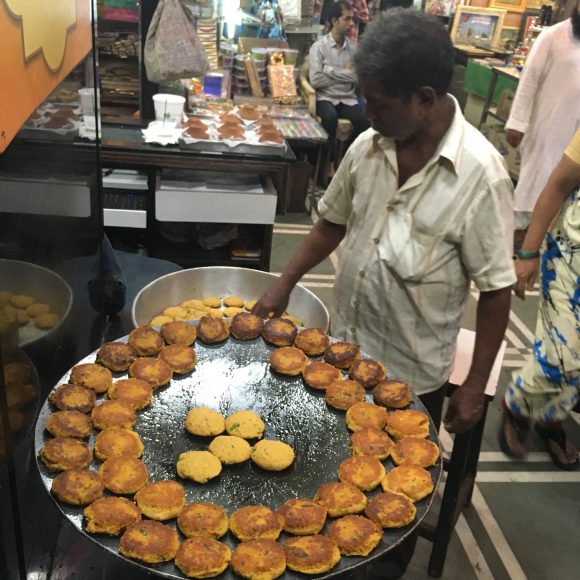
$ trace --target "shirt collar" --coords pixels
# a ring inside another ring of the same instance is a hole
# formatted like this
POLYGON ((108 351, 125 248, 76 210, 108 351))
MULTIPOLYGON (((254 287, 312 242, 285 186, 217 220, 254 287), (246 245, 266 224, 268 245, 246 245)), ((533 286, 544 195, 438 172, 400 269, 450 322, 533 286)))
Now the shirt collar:
MULTIPOLYGON (((451 94, 446 95, 451 98, 454 104, 455 109, 452 121, 447 131, 440 142, 438 147, 430 161, 425 165, 429 165, 439 158, 443 158, 450 162, 454 172, 457 176, 458 170, 458 166, 461 160, 461 154, 463 146, 464 128, 464 118, 457 101, 451 94)), ((373 144, 387 153, 390 152, 396 152, 396 148, 394 139, 384 137, 375 131, 373 138, 373 144)))
POLYGON ((350 43, 350 41, 348 37, 345 38, 345 43, 341 46, 338 45, 331 32, 327 34, 329 45, 334 48, 335 47, 341 50, 349 47, 350 43))

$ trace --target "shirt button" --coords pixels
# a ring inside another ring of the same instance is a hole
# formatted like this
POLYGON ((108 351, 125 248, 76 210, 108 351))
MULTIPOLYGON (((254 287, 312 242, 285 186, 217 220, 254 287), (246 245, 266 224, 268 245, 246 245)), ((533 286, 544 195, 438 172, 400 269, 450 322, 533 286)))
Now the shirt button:
POLYGON ((354 304, 355 308, 358 308, 360 304, 360 302, 359 301, 355 301, 354 304))
POLYGON ((379 238, 374 238, 373 240, 374 244, 379 244, 380 241, 379 238))
POLYGON ((393 206, 389 205, 386 208, 388 212, 392 212, 394 210, 393 206))
POLYGON ((365 272, 364 271, 360 271, 359 273, 359 277, 363 278, 365 274, 365 272))
POLYGON ((354 334, 356 330, 356 328, 355 327, 351 327, 350 330, 350 332, 354 334))

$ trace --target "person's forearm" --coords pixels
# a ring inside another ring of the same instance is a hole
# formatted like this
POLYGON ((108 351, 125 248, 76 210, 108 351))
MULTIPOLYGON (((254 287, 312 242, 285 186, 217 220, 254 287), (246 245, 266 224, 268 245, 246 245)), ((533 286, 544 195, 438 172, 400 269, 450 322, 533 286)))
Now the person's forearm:
POLYGON ((346 230, 345 226, 334 224, 321 218, 316 223, 307 237, 299 248, 298 251, 285 268, 280 277, 280 281, 292 288, 300 279, 303 275, 331 254, 341 242, 344 237, 346 230))
POLYGON ((564 155, 562 159, 550 177, 546 186, 540 195, 534 208, 529 226, 522 247, 522 251, 531 252, 538 251, 549 227, 555 217, 569 196, 580 182, 580 166, 564 155))
POLYGON ((498 351, 504 336, 509 317, 511 294, 511 286, 503 289, 481 293, 478 301, 476 319, 476 337, 473 358, 469 373, 466 382, 484 391, 498 351))

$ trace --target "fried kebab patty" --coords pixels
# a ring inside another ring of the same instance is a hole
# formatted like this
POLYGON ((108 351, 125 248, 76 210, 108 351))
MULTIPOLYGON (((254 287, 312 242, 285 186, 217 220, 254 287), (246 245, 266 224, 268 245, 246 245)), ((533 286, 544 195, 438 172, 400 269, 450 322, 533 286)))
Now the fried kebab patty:
POLYGON ((276 513, 282 524, 282 527, 285 532, 295 535, 307 535, 316 534, 320 532, 324 526, 327 514, 327 508, 309 499, 297 498, 293 498, 286 501, 276 512, 276 513))
POLYGON ((328 530, 328 537, 336 543, 342 555, 349 556, 367 556, 371 551, 375 549, 382 539, 383 533, 382 529, 374 522, 366 517, 355 515, 349 515, 334 521, 330 526, 328 530))
POLYGON ((131 406, 123 401, 115 400, 105 400, 94 408, 91 414, 94 427, 101 430, 105 430, 115 427, 119 428, 132 429, 136 421, 136 417, 135 412, 131 406))
POLYGON ((91 412, 96 403, 96 398, 95 391, 75 384, 62 384, 51 392, 49 398, 50 403, 60 410, 77 411, 85 414, 91 412))
POLYGON ((230 531, 241 541, 246 541, 256 539, 263 539, 276 540, 280 535, 282 528, 280 522, 274 513, 269 509, 264 506, 256 505, 251 505, 240 508, 233 512, 230 518, 230 531))
POLYGON ((95 472, 84 469, 71 469, 61 473, 52 481, 51 492, 58 500, 66 504, 78 506, 87 505, 103 496, 104 489, 104 485, 99 474, 95 472))
POLYGON ((153 392, 153 388, 150 383, 140 379, 134 378, 116 380, 109 389, 108 394, 109 398, 113 400, 118 400, 129 405, 135 410, 143 409, 150 404, 153 392))
POLYGON ((112 383, 112 375, 110 370, 99 364, 93 363, 87 363, 74 366, 71 372, 70 379, 71 383, 88 388, 98 393, 104 393, 109 389, 112 383))
POLYGON ((41 459, 50 471, 63 471, 71 469, 83 469, 89 466, 93 458, 93 454, 87 443, 76 438, 66 437, 58 437, 48 440, 41 449, 39 454, 41 459))
POLYGON ((265 340, 270 343, 280 347, 289 346, 293 345, 295 339, 298 331, 294 323, 289 320, 280 318, 274 318, 269 320, 265 323, 262 331, 262 335, 265 340))
POLYGON ((224 544, 216 540, 209 538, 200 537, 186 539, 180 546, 175 557, 175 564, 187 577, 199 578, 215 577, 225 571, 228 566, 232 556, 230 548, 224 544))
POLYGON ((140 327, 131 331, 128 338, 128 343, 137 355, 141 357, 155 356, 159 353, 164 345, 164 341, 161 335, 155 330, 149 327, 140 327))
POLYGON ((371 359, 361 359, 353 364, 349 372, 349 378, 355 380, 361 384, 367 389, 373 388, 380 382, 385 380, 386 376, 386 370, 384 366, 381 362, 371 359))
POLYGON ((102 345, 99 349, 96 356, 97 362, 114 372, 123 372, 128 370, 130 366, 136 359, 136 355, 132 348, 127 344, 119 342, 110 342, 102 345))
POLYGON ((384 528, 399 528, 409 524, 414 520, 416 513, 416 509, 412 501, 405 495, 388 491, 377 495, 370 499, 365 510, 365 515, 378 525, 384 528))
POLYGON ((160 331, 161 335, 167 344, 180 344, 184 346, 189 346, 194 343, 197 336, 196 329, 194 325, 184 321, 175 321, 171 322, 168 322, 162 325, 160 331))
POLYGON ((173 369, 164 361, 159 359, 142 357, 135 360, 129 367, 129 375, 133 378, 137 378, 148 382, 155 389, 165 385, 170 382, 173 374, 173 369))
POLYGON ((278 348, 271 352, 269 359, 269 362, 273 369, 275 371, 281 374, 293 376, 300 375, 304 371, 308 364, 308 358, 303 351, 295 347, 289 346, 278 348))
POLYGON ((171 480, 163 480, 157 482, 151 483, 140 489, 135 495, 135 500, 144 515, 154 520, 163 521, 177 517, 181 512, 185 506, 185 493, 182 485, 175 481, 171 480))
POLYGON ((106 459, 99 469, 100 474, 107 490, 113 493, 123 495, 134 494, 147 484, 148 480, 148 473, 147 468, 141 460, 130 456, 120 456, 106 459))
POLYGON ((103 497, 95 501, 84 509, 84 515, 86 519, 86 523, 85 530, 89 533, 101 533, 116 536, 120 535, 127 527, 141 520, 141 511, 135 503, 125 498, 115 497, 103 497))
POLYGON ((252 340, 258 338, 261 334, 263 329, 264 323, 262 319, 256 315, 246 312, 242 312, 234 315, 231 325, 231 333, 237 340, 252 340))
POLYGON ((155 521, 147 520, 143 520, 129 526, 121 537, 119 550, 121 554, 129 558, 152 564, 173 560, 179 547, 179 541, 177 532, 170 527, 155 521))
POLYGON ((197 361, 197 356, 195 350, 192 348, 187 346, 176 344, 165 346, 161 351, 159 357, 161 360, 167 363, 174 373, 181 374, 185 374, 190 372, 195 368, 197 361))
POLYGON ((239 575, 249 580, 273 580, 283 574, 286 568, 286 562, 284 550, 276 541, 270 540, 250 540, 238 544, 232 556, 231 564, 234 571, 239 575))
POLYGON ((129 429, 113 427, 97 434, 94 445, 94 452, 97 458, 103 461, 112 457, 128 456, 137 458, 141 457, 144 450, 144 446, 138 433, 129 429))
POLYGON ((57 411, 49 416, 46 422, 45 428, 53 437, 74 437, 82 439, 88 439, 92 435, 93 425, 90 417, 78 411, 57 411))
POLYGON ((340 465, 338 471, 338 477, 342 482, 351 484, 364 491, 370 491, 379 485, 385 475, 385 469, 382 463, 376 457, 357 455, 344 460, 340 465))
POLYGON ((294 346, 300 349, 308 356, 317 356, 323 354, 330 344, 330 340, 326 333, 320 328, 307 328, 299 331, 296 336, 294 346))
POLYGON ((292 570, 308 574, 318 574, 326 572, 332 569, 341 559, 339 548, 333 540, 323 535, 311 535, 291 538, 285 541, 284 548, 287 567, 292 570))
POLYGON ((178 517, 177 522, 179 528, 184 535, 189 538, 196 537, 206 537, 215 539, 219 539, 226 534, 229 528, 229 519, 224 509, 220 506, 214 503, 200 502, 186 505, 178 517))
POLYGON ((310 387, 319 390, 326 390, 329 385, 334 382, 342 379, 342 374, 341 370, 322 361, 312 361, 306 368, 303 373, 304 382, 310 387))

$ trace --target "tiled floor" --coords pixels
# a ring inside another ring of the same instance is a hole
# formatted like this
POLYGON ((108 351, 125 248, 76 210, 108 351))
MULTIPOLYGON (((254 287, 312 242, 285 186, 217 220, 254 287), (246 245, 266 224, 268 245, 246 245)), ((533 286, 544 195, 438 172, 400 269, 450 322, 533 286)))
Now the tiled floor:
MULTIPOLYGON (((497 436, 500 418, 499 402, 513 370, 521 365, 530 349, 536 317, 537 293, 523 302, 514 298, 506 339, 508 343, 496 399, 490 406, 480 460, 479 471, 472 504, 460 518, 449 550, 443 579, 498 579, 567 580, 579 577, 580 539, 578 528, 580 521, 580 471, 564 472, 555 467, 537 437, 527 462, 513 462, 498 449, 497 436)), ((275 227, 271 271, 280 272, 308 232, 313 222, 311 216, 302 213, 279 216, 275 227)), ((305 276, 302 283, 314 292, 327 304, 331 302, 336 256, 332 256, 305 276)), ((427 567, 431 544, 420 538, 414 558, 404 578, 411 580, 428 578, 427 567)), ((474 328, 477 295, 474 290, 463 322, 466 328, 474 328)), ((566 426, 569 436, 580 445, 580 419, 577 414, 566 426)), ((442 430, 441 439, 447 450, 452 443, 451 437, 442 430)))

